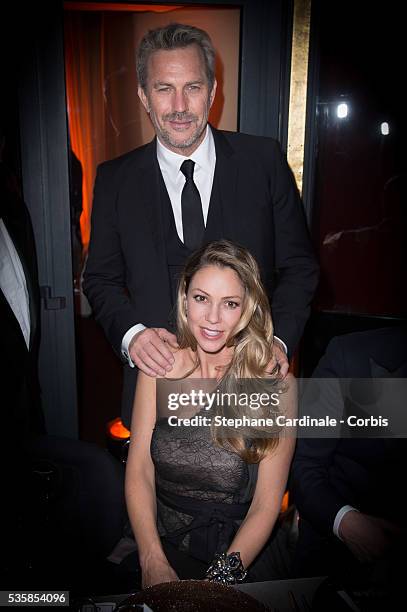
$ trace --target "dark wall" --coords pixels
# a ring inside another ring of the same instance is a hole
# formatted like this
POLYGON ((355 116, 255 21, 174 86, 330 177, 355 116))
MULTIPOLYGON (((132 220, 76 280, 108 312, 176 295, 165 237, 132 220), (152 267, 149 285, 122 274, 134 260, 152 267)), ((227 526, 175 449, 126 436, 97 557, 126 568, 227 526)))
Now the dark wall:
POLYGON ((337 4, 314 0, 312 18, 311 68, 311 92, 308 131, 311 135, 309 161, 314 170, 312 184, 312 238, 321 263, 321 280, 314 303, 314 311, 305 333, 302 355, 305 376, 312 371, 331 337, 345 333, 396 324, 407 317, 407 289, 405 279, 405 269, 407 258, 407 218, 406 197, 407 163, 405 148, 407 133, 407 119, 402 92, 404 45, 404 23, 401 4, 391 0, 376 11, 370 2, 352 2, 348 0, 337 4), (339 103, 348 104, 348 117, 339 119, 336 112, 339 103), (381 122, 388 122, 390 131, 387 136, 380 133, 381 122))

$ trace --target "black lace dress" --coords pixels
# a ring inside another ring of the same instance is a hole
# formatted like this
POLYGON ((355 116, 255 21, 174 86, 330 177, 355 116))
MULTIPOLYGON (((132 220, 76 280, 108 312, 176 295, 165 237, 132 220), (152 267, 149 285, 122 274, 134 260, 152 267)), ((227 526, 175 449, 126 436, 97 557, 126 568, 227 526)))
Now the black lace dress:
POLYGON ((151 453, 155 467, 158 525, 158 531, 162 537, 184 552, 208 565, 215 553, 226 550, 248 510, 254 491, 257 475, 257 465, 247 465, 236 452, 220 447, 213 442, 209 426, 169 426, 168 419, 162 418, 156 424, 151 445, 151 453))

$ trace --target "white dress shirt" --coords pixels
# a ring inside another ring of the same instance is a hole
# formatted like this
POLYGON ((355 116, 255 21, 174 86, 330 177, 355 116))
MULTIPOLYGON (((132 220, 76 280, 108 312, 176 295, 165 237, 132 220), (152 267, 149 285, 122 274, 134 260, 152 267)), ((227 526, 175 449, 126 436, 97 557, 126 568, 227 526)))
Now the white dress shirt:
POLYGON ((186 159, 190 159, 195 162, 194 173, 193 178, 200 194, 204 221, 206 227, 210 200, 216 163, 216 151, 213 136, 208 125, 204 139, 197 149, 188 157, 178 154, 168 149, 157 139, 157 158, 171 203, 176 227, 179 238, 183 243, 183 234, 181 200, 182 191, 185 184, 186 178, 180 169, 182 164, 186 159))
POLYGON ((2 219, 0 219, 0 287, 16 318, 19 324, 27 346, 29 349, 30 333, 29 296, 24 271, 19 256, 12 240, 2 219))
POLYGON ((335 518, 333 526, 333 532, 335 536, 342 540, 341 536, 339 534, 339 527, 342 520, 345 515, 346 514, 350 511, 355 511, 359 512, 360 511, 350 505, 344 505, 338 512, 335 518))

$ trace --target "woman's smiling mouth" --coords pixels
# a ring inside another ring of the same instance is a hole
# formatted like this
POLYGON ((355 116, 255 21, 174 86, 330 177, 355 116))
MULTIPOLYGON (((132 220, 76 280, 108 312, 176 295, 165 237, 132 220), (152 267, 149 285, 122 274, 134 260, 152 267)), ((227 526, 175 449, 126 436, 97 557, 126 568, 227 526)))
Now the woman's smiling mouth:
POLYGON ((201 330, 201 334, 206 338, 210 340, 216 340, 220 338, 222 336, 223 332, 222 330, 213 330, 208 328, 202 327, 199 329, 201 330))

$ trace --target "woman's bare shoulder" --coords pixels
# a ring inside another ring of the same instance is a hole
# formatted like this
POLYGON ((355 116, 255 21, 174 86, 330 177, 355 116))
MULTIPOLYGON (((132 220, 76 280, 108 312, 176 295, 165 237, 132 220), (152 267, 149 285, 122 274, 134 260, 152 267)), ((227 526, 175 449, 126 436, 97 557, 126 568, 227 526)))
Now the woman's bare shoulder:
POLYGON ((164 376, 159 378, 164 378, 168 380, 178 378, 182 378, 190 372, 195 365, 195 360, 193 352, 189 348, 179 349, 174 349, 170 348, 173 354, 174 360, 173 368, 164 376))

